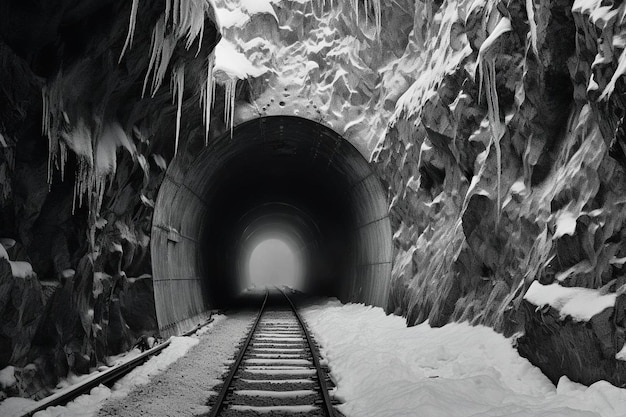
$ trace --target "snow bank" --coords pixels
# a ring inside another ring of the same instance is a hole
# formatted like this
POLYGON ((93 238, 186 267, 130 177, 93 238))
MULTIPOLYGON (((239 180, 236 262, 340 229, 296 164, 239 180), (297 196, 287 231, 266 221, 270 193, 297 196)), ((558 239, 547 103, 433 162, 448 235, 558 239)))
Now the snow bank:
MULTIPOLYGON (((152 377, 164 371, 167 367, 186 354, 189 349, 199 343, 199 339, 195 337, 172 337, 170 345, 157 356, 153 357, 143 365, 138 367, 121 379, 110 389, 103 385, 93 388, 90 393, 81 396, 64 406, 49 407, 48 409, 35 413, 33 417, 86 417, 96 415, 107 399, 125 397, 135 386, 147 384, 152 377)), ((21 415, 37 403, 34 401, 21 398, 11 397, 0 403, 0 416, 6 417, 21 415)))
POLYGON ((564 287, 556 283, 548 285, 544 285, 534 280, 523 298, 538 307, 542 307, 548 305, 556 309, 561 313, 561 317, 571 316, 574 320, 581 321, 588 321, 595 315, 610 307, 614 307, 617 295, 616 293, 606 294, 602 294, 599 290, 575 287, 564 287))
POLYGON ((489 416, 564 416, 623 416, 626 408, 626 391, 602 381, 588 387, 576 384, 563 377, 556 389, 540 371, 518 355, 510 340, 484 326, 471 327, 467 324, 450 324, 440 328, 432 328, 425 324, 407 328, 402 317, 384 315, 383 309, 354 304, 342 305, 336 301, 304 308, 303 313, 322 349, 337 383, 336 395, 344 402, 338 408, 348 417, 396 417, 420 415, 424 417, 489 416))

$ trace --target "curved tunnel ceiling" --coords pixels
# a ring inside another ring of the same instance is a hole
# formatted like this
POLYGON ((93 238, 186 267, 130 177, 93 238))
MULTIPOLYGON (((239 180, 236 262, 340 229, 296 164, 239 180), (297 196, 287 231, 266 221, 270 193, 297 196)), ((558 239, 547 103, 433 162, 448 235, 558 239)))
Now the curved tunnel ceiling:
POLYGON ((362 302, 385 307, 391 270, 392 240, 385 193, 370 165, 352 145, 331 129, 313 121, 293 116, 271 116, 252 120, 235 127, 231 138, 230 132, 212 142, 191 160, 177 157, 169 167, 157 198, 152 227, 152 257, 157 315, 162 332, 172 334, 192 323, 207 310, 225 306, 239 292, 240 250, 245 239, 271 224, 292 234, 307 258, 305 285, 308 292, 338 297, 344 301, 362 302))

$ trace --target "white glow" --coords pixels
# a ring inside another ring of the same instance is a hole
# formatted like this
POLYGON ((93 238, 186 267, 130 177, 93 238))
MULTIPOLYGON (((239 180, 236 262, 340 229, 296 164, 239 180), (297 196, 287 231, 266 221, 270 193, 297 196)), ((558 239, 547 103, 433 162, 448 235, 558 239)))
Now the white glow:
POLYGON ((288 286, 294 288, 300 287, 302 268, 301 261, 290 245, 286 242, 280 239, 274 238, 270 238, 261 241, 255 246, 250 255, 248 263, 248 275, 250 283, 256 287, 279 286, 288 286))

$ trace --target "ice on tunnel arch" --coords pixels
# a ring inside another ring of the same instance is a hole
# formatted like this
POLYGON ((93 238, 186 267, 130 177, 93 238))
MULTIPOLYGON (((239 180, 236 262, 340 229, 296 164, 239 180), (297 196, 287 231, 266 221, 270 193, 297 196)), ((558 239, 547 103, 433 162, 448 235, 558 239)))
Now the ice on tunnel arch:
POLYGON ((287 286, 293 288, 300 288, 302 277, 302 263, 292 246, 282 239, 274 238, 269 238, 259 242, 251 251, 248 263, 248 276, 250 285, 256 287, 287 286))

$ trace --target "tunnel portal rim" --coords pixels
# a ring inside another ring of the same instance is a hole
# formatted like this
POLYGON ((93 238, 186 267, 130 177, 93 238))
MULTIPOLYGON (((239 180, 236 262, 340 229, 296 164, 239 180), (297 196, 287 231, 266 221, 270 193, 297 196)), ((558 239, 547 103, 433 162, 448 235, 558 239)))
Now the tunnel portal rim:
MULTIPOLYGON (((231 154, 226 160, 222 160, 213 168, 204 170, 209 176, 213 175, 239 154, 245 154, 247 148, 274 142, 283 142, 290 146, 302 146, 306 149, 322 152, 321 158, 329 164, 338 162, 337 176, 356 179, 351 172, 342 170, 357 169, 367 173, 351 184, 350 188, 362 188, 365 195, 372 195, 373 199, 381 200, 384 204, 384 215, 374 220, 377 224, 387 223, 389 232, 382 231, 384 242, 380 243, 390 253, 393 247, 388 208, 388 197, 375 169, 358 148, 331 127, 317 121, 294 115, 274 115, 257 117, 236 125, 232 132, 225 132, 210 143, 194 156, 185 158, 180 154, 174 157, 167 169, 157 197, 152 226, 152 234, 160 233, 164 230, 172 229, 172 218, 165 219, 167 228, 155 221, 164 217, 158 215, 165 204, 182 189, 181 193, 198 193, 197 198, 202 200, 203 195, 197 191, 189 180, 193 173, 202 172, 201 163, 215 161, 218 156, 230 150, 235 156, 231 154), (267 139, 268 134, 275 133, 277 126, 309 132, 294 138, 267 139), (243 141, 244 145, 231 150, 228 141, 243 141), (249 130, 257 130, 255 139, 250 138, 249 130), (344 149, 347 155, 337 154, 336 149, 344 149), (170 189, 165 189, 164 184, 168 181, 172 183, 170 189), (361 183, 374 183, 365 186, 361 183), (328 154, 322 155, 325 150, 328 154), (329 145, 334 143, 334 148, 329 145)), ((376 262, 355 264, 355 269, 370 268, 375 265, 387 264, 388 268, 381 272, 379 278, 387 288, 379 300, 355 300, 387 308, 389 296, 389 284, 391 280, 391 268, 393 259, 391 255, 385 262, 376 262)), ((153 280, 158 281, 172 281, 169 267, 158 265, 152 264, 153 280)), ((163 239, 159 240, 152 238, 151 243, 152 260, 156 259, 163 255, 163 239)), ((162 309, 163 299, 157 300, 156 294, 159 290, 155 284, 155 302, 158 311, 162 309)), ((157 313, 160 328, 173 325, 167 319, 162 320, 157 313)), ((349 300, 344 294, 338 296, 341 300, 348 301, 360 297, 351 292, 349 300)), ((199 277, 198 281, 205 281, 211 278, 199 277)), ((357 279, 357 277, 346 277, 345 281, 357 279)), ((205 299, 204 308, 210 308, 205 299)), ((361 230, 360 226, 354 230, 361 230)))

